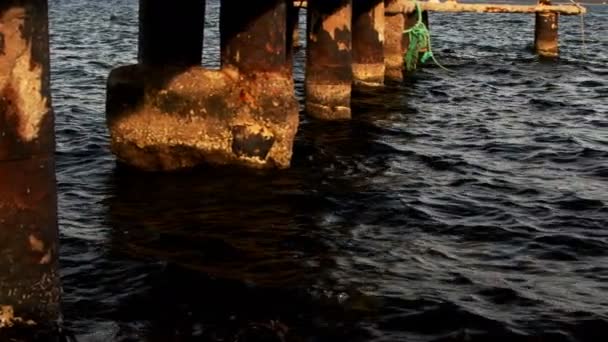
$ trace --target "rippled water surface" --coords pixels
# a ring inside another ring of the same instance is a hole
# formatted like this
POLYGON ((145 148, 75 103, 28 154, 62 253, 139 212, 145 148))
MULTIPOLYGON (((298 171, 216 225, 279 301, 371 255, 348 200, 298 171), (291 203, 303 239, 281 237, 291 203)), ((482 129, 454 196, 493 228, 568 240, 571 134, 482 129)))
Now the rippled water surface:
MULTIPOLYGON (((608 341, 608 6, 591 6, 585 21, 585 46, 583 50, 579 17, 560 18, 561 59, 553 62, 539 61, 530 51, 533 35, 533 16, 510 14, 431 14, 435 54, 453 73, 429 65, 401 85, 353 95, 353 121, 340 123, 316 122, 303 115, 291 170, 263 175, 228 169, 205 169, 179 174, 143 174, 118 166, 109 151, 104 115, 105 82, 112 67, 135 62, 137 47, 137 0, 55 0, 51 2, 53 97, 57 118, 59 203, 65 326, 80 341, 608 341)), ((205 65, 218 66, 217 3, 212 1, 207 19, 205 65)), ((303 94, 303 50, 297 54, 297 93, 303 94)))

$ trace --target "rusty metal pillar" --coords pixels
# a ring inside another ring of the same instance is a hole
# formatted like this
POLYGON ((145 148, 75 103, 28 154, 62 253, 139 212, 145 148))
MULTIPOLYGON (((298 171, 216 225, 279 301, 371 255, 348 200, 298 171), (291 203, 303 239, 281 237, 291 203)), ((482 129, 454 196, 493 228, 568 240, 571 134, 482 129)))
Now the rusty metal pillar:
POLYGON ((385 33, 384 50, 385 72, 385 80, 399 82, 403 80, 403 59, 405 48, 403 36, 404 26, 405 28, 404 14, 400 11, 399 0, 385 0, 385 33))
POLYGON ((331 120, 349 119, 351 115, 350 105, 352 85, 352 34, 351 30, 352 8, 352 0, 309 0, 307 18, 307 40, 306 97, 306 109, 308 114, 317 118, 331 120))
POLYGON ((60 311, 60 285, 58 273, 58 234, 56 204, 56 188, 54 170, 54 121, 50 95, 49 78, 50 63, 49 57, 48 14, 47 0, 8 0, 0 2, 0 318, 0 328, 33 320, 38 324, 46 325, 58 319, 60 311))
POLYGON ((146 65, 182 65, 186 66, 195 65, 200 65, 202 61, 205 9, 205 0, 172 1, 152 0, 139 0, 139 18, 140 22, 139 39, 139 63, 146 65))
MULTIPOLYGON (((542 57, 551 57, 549 58, 557 57, 559 53, 558 40, 558 25, 559 13, 550 13, 536 13, 535 18, 535 40, 534 47, 537 54, 542 57)), ((541 0, 537 3, 540 5, 551 5, 550 0, 541 0)))
POLYGON ((384 0, 353 0, 352 38, 353 80, 355 85, 376 86, 380 86, 384 84, 385 67, 384 58, 385 15, 384 0))

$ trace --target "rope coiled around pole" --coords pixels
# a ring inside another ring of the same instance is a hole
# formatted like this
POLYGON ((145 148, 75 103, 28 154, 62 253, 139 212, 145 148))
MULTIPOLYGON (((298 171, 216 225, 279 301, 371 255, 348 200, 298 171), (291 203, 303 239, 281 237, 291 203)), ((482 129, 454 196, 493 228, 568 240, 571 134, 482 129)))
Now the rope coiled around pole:
POLYGON ((429 60, 431 60, 439 67, 447 71, 450 71, 439 63, 434 56, 431 45, 430 33, 427 27, 423 21, 422 12, 419 2, 414 0, 416 8, 417 18, 417 22, 410 28, 403 31, 404 36, 406 33, 409 37, 409 45, 404 55, 404 62, 406 70, 409 72, 416 70, 418 63, 419 62, 423 64, 429 60), (421 57, 420 52, 424 52, 421 57))

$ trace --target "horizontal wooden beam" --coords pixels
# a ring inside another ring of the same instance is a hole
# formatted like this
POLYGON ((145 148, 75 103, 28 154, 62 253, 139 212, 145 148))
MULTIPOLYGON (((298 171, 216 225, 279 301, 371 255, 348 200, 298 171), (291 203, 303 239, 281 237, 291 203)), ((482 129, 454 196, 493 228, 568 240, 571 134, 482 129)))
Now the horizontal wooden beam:
MULTIPOLYGON (((421 9, 428 11, 441 12, 461 12, 484 13, 558 13, 564 15, 578 15, 587 13, 586 7, 574 4, 554 5, 522 5, 500 4, 481 4, 459 3, 454 1, 434 2, 420 1, 421 9)), ((400 0, 397 4, 392 6, 386 10, 386 14, 410 13, 415 11, 415 3, 411 0, 400 0)), ((307 7, 307 1, 303 0, 295 0, 294 3, 297 7, 307 7)))
MULTIPOLYGON (((438 12, 462 12, 485 13, 556 13, 567 15, 578 15, 586 13, 586 9, 584 7, 572 4, 558 5, 522 5, 500 4, 481 4, 459 3, 455 1, 448 1, 444 2, 420 2, 420 5, 423 10, 438 12)), ((400 0, 398 6, 394 6, 388 14, 397 14, 391 12, 404 13, 409 13, 414 12, 416 7, 414 2, 410 0, 400 0)))

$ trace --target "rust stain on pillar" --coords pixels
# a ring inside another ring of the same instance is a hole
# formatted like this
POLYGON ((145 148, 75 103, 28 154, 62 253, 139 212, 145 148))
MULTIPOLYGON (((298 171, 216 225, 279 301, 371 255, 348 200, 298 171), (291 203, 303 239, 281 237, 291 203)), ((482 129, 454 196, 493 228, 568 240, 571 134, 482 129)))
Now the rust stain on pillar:
POLYGON ((287 0, 266 0, 246 2, 235 0, 222 0, 221 5, 221 70, 208 70, 199 66, 185 68, 177 66, 153 66, 142 64, 117 68, 111 73, 108 83, 107 119, 112 137, 112 150, 121 161, 145 170, 174 170, 194 167, 203 164, 234 164, 254 168, 285 168, 290 165, 293 143, 298 125, 298 104, 295 98, 293 81, 287 56, 287 0))
POLYGON ((233 66, 245 73, 270 72, 284 71, 287 66, 287 47, 286 43, 287 31, 287 1, 273 0, 261 0, 244 2, 240 0, 222 0, 220 12, 221 56, 222 66, 233 66))
POLYGON ((352 85, 352 34, 351 30, 352 0, 310 0, 308 4, 307 23, 307 39, 308 43, 306 77, 306 110, 309 115, 317 118, 331 120, 349 119, 351 115, 350 105, 352 85))
POLYGON ((353 62, 352 66, 354 83, 358 85, 373 86, 379 86, 384 84, 385 65, 384 60, 385 18, 384 12, 385 12, 384 0, 353 0, 352 38, 353 42, 352 54, 353 62))
POLYGON ((385 0, 385 7, 386 11, 392 13, 385 16, 385 34, 384 49, 385 77, 386 81, 390 81, 399 82, 403 80, 403 70, 405 46, 404 47, 403 33, 405 25, 405 18, 403 13, 392 14, 399 7, 399 0, 385 0))
POLYGON ((0 326, 8 326, 32 320, 44 325, 50 324, 59 317, 60 286, 57 272, 58 236, 56 210, 56 196, 53 155, 54 149, 53 117, 49 86, 48 10, 46 0, 3 1, 0 5, 0 94, 0 305, 3 316, 0 326))
POLYGON ((237 68, 240 74, 239 97, 242 114, 238 115, 232 130, 232 151, 238 158, 260 160, 263 164, 283 168, 288 167, 291 159, 293 143, 299 122, 299 107, 297 103, 292 75, 292 61, 287 43, 292 31, 288 30, 288 0, 260 0, 253 2, 243 2, 239 0, 222 0, 220 13, 221 46, 222 64, 223 68, 237 68))
POLYGON ((200 65, 202 61, 203 40, 204 34, 205 0, 171 1, 149 0, 139 0, 139 18, 140 22, 139 39, 139 62, 148 65, 200 65))
MULTIPOLYGON (((553 58, 558 56, 559 52, 558 35, 558 25, 559 13, 536 13, 535 20, 535 41, 534 45, 536 53, 540 56, 553 58)), ((539 3, 550 5, 549 1, 539 3)))

